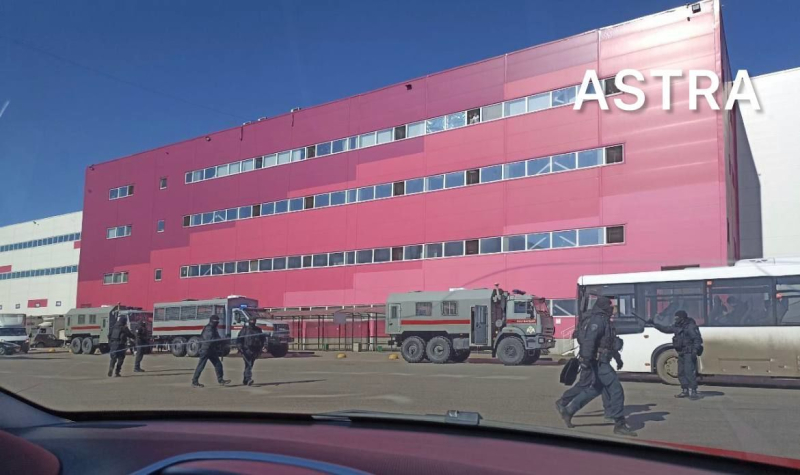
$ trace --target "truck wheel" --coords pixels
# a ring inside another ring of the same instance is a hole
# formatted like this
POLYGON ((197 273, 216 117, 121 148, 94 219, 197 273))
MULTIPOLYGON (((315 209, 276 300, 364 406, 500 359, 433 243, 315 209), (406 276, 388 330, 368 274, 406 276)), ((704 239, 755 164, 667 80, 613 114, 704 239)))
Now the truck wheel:
POLYGON ((671 385, 679 385, 678 374, 678 353, 673 349, 669 349, 660 353, 656 359, 656 371, 661 380, 665 383, 671 385))
POLYGON ((469 357, 472 351, 468 350, 456 350, 458 351, 454 351, 451 360, 455 363, 462 363, 466 361, 469 357))
POLYGON ((426 346, 426 355, 430 362, 437 364, 443 364, 447 363, 451 356, 452 352, 451 343, 448 338, 442 336, 438 336, 431 339, 426 346))
POLYGON ((402 344, 401 349, 401 354, 406 361, 410 363, 419 363, 425 358, 425 343, 420 337, 414 336, 405 339, 402 344))
POLYGON ((199 354, 201 343, 199 337, 195 336, 190 338, 186 344, 186 355, 190 357, 197 357, 199 354))
POLYGON ((182 357, 186 355, 186 340, 182 337, 176 337, 171 341, 170 345, 170 349, 174 357, 182 357))
POLYGON ((105 344, 100 344, 99 346, 99 350, 101 354, 108 354, 110 350, 110 349, 109 345, 105 344))
POLYGON ((8 354, 11 354, 9 350, 7 350, 5 346, 0 345, 0 356, 4 356, 8 354))
POLYGON ((527 352, 523 363, 525 365, 533 365, 540 358, 541 354, 541 350, 536 349, 538 350, 534 350, 531 352, 527 352))
POLYGON ((498 344, 497 351, 497 357, 504 365, 515 366, 522 364, 526 356, 526 351, 523 343, 521 339, 517 337, 507 337, 498 344))
POLYGON ((82 339, 77 337, 70 342, 70 347, 73 354, 81 354, 82 352, 82 339))
POLYGON ((82 340, 81 347, 82 353, 90 355, 94 353, 95 349, 92 338, 90 337, 86 337, 82 340))
POLYGON ((289 350, 288 344, 282 344, 278 345, 268 345, 268 351, 272 357, 281 358, 287 355, 289 350))

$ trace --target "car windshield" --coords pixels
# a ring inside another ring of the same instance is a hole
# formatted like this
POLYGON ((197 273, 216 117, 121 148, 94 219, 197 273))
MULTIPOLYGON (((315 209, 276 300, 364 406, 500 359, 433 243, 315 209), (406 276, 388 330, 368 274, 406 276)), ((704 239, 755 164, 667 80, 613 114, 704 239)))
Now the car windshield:
POLYGON ((481 424, 511 424, 530 431, 557 430, 570 437, 601 436, 653 446, 711 451, 724 456, 772 456, 800 460, 800 223, 800 188, 792 178, 799 164, 800 2, 637 0, 547 2, 478 0, 214 2, 66 2, 3 2, 0 49, 0 389, 61 413, 175 414, 209 412, 318 414, 339 411, 442 416, 449 410, 480 413, 481 424))

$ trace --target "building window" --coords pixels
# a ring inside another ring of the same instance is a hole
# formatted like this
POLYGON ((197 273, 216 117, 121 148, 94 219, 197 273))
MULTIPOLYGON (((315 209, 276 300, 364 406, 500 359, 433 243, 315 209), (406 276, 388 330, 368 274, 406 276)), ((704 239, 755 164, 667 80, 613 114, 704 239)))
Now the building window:
POLYGON ((480 123, 481 120, 480 109, 473 109, 468 111, 467 112, 467 123, 470 125, 480 123))
POLYGON ((159 188, 162 189, 162 190, 167 188, 167 177, 161 177, 159 183, 159 188))
POLYGON ((608 147, 605 150, 605 164, 621 163, 623 160, 623 148, 621 144, 616 146, 608 147))
POLYGON ((405 246, 404 251, 404 260, 412 260, 421 259, 423 255, 423 245, 411 245, 409 246, 405 246))
POLYGON ((109 273, 104 275, 103 282, 104 285, 123 284, 128 283, 128 272, 117 272, 113 273, 109 273))
POLYGON ((606 228, 606 244, 613 244, 624 243, 624 226, 612 226, 606 228))
POLYGON ((404 250, 403 247, 394 247, 391 249, 392 257, 392 261, 402 261, 403 259, 404 250))
POLYGON ((406 127, 404 124, 403 126, 395 127, 394 132, 394 140, 401 140, 406 138, 406 127))
MULTIPOLYGON (((55 306, 57 307, 61 307, 62 303, 61 301, 56 301, 55 306)), ((0 305, 0 309, 2 308, 0 305)))
POLYGON ((453 301, 443 301, 442 304, 442 308, 441 312, 442 316, 458 316, 457 302, 453 301))
POLYGON ((15 305, 15 309, 20 309, 20 305, 19 303, 15 305))
POLYGON ((154 280, 157 281, 161 281, 162 279, 162 269, 155 269, 154 274, 154 280))
POLYGON ((126 185, 120 187, 109 189, 109 200, 112 200, 124 198, 133 195, 134 189, 134 185, 126 185))
POLYGON ((162 233, 160 232, 164 232, 165 228, 165 221, 163 220, 158 220, 157 225, 157 232, 162 233))
POLYGON ((109 228, 107 230, 107 239, 112 239, 126 237, 131 235, 132 231, 132 225, 127 225, 125 226, 121 226, 109 228))
POLYGON ((496 104, 487 106, 481 108, 481 121, 484 122, 498 119, 502 118, 503 114, 503 106, 501 102, 500 104, 496 104))
POLYGON ((415 316, 432 316, 432 302, 417 302, 415 305, 415 316))
POLYGON ((614 78, 610 78, 602 80, 605 94, 610 95, 616 94, 621 92, 616 86, 614 78))
POLYGON ((468 255, 474 255, 479 253, 479 240, 468 240, 466 241, 465 242, 465 254, 468 255))

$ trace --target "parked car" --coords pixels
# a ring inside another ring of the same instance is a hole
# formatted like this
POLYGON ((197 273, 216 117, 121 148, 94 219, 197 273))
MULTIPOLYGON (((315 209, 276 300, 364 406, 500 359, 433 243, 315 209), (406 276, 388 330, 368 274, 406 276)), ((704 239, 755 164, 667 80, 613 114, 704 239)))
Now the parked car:
POLYGON ((31 346, 37 348, 45 348, 64 347, 64 340, 58 339, 55 335, 51 334, 45 334, 41 333, 34 336, 36 337, 31 341, 31 346))
POLYGON ((0 341, 0 356, 13 355, 21 350, 20 346, 10 342, 0 341))

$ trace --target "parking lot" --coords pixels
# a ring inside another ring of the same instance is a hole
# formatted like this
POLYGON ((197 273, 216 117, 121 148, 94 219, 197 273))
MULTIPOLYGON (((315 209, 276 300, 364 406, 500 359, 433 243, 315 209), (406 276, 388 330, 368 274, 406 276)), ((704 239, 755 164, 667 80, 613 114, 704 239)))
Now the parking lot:
MULTIPOLYGON (((133 357, 126 358, 122 378, 106 378, 108 355, 73 355, 62 350, 51 352, 37 350, 28 354, 0 358, 0 386, 42 405, 68 411, 129 409, 188 410, 223 410, 313 413, 353 409, 415 414, 443 414, 449 409, 480 412, 484 419, 559 428, 564 427, 552 404, 566 388, 557 381, 561 366, 554 360, 542 360, 533 366, 505 367, 482 355, 473 356, 468 363, 443 365, 423 364, 410 365, 401 359, 391 360, 388 353, 348 353, 340 360, 335 353, 293 354, 281 359, 266 358, 256 362, 253 387, 242 386, 242 360, 234 354, 224 359, 226 378, 234 380, 229 387, 217 386, 210 363, 201 380, 207 387, 195 390, 189 383, 197 360, 163 354, 146 356, 143 365, 146 373, 132 373, 133 357)), ((631 426, 639 432, 639 440, 655 440, 798 458, 798 428, 800 424, 800 384, 794 380, 767 385, 724 384, 702 385, 700 401, 675 400, 676 388, 647 377, 622 376, 626 395, 626 412, 631 426)), ((599 397, 574 418, 575 430, 610 436, 613 426, 604 420, 599 397)))

